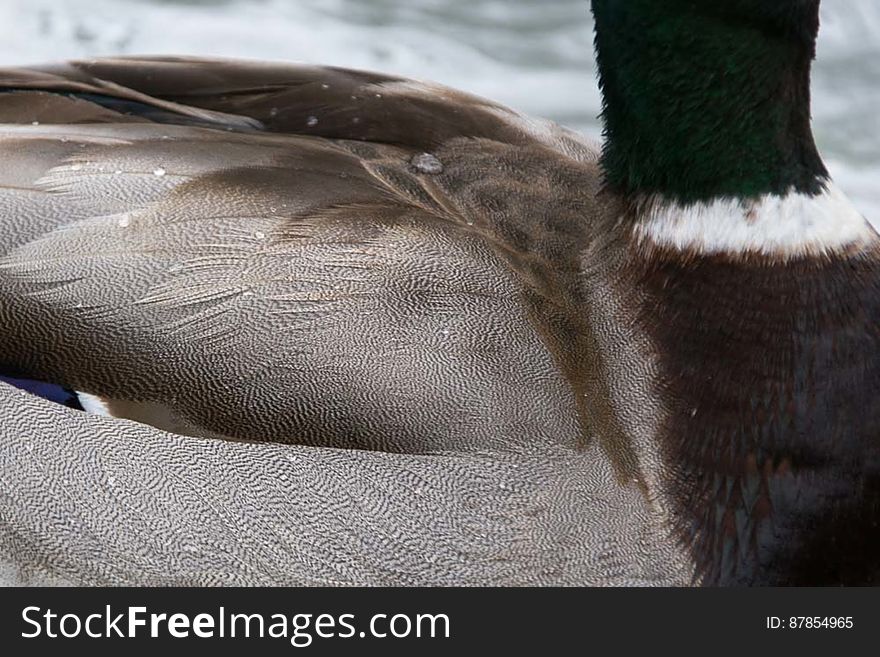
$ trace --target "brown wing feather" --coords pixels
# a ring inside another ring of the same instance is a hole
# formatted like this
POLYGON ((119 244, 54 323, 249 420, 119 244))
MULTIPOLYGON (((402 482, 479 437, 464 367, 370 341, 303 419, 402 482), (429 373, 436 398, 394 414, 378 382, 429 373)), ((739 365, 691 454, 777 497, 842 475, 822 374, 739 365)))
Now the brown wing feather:
POLYGON ((584 431, 566 383, 523 301, 529 289, 560 301, 566 294, 534 276, 535 256, 549 266, 577 241, 578 200, 595 181, 595 167, 552 150, 483 101, 371 74, 307 67, 206 62, 113 60, 43 69, 32 74, 32 86, 120 90, 117 98, 160 99, 162 114, 126 114, 104 98, 31 91, 0 94, 0 115, 20 114, 20 124, 0 129, 0 157, 15 164, 0 175, 6 229, 0 237, 0 314, 9 328, 0 339, 0 353, 7 364, 106 398, 172 404, 187 422, 222 435, 410 452, 580 443, 584 431), (379 141, 356 141, 353 121, 323 121, 334 139, 268 131, 230 131, 189 125, 189 113, 175 126, 173 106, 260 121, 271 118, 264 91, 274 88, 288 114, 314 112, 322 79, 329 79, 341 115, 361 102, 349 97, 384 84, 390 119, 381 123, 377 104, 362 117, 386 133, 379 141), (428 175, 410 163, 426 143, 418 121, 435 126, 432 142, 466 117, 482 117, 481 139, 458 133, 433 149, 445 169, 428 175), (410 131, 406 146, 390 145, 395 130, 410 131), (38 126, 27 121, 26 108, 43 109, 38 126), (485 177, 492 166, 503 166, 506 176, 485 177), (525 259, 509 260, 525 246, 533 253, 525 259))

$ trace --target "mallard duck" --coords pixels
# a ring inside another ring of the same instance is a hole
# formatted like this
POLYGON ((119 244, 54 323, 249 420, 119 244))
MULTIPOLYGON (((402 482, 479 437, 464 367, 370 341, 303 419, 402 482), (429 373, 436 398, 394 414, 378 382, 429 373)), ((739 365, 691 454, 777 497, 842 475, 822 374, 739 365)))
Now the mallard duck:
POLYGON ((666 0, 592 0, 606 140, 600 147, 561 127, 445 87, 380 74, 315 66, 172 58, 105 59, 0 71, 0 370, 19 385, 0 384, 0 555, 8 582, 94 584, 679 585, 876 583, 880 561, 880 274, 878 235, 831 181, 810 135, 809 77, 817 33, 819 0, 666 0), (85 410, 32 394, 22 380, 58 385, 85 410))

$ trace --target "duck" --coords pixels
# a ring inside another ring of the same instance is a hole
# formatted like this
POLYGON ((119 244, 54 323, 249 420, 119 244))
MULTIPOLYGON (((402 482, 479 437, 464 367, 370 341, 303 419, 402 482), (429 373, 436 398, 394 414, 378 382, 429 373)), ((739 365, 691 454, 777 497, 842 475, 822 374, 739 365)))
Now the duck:
POLYGON ((811 134, 810 74, 819 26, 819 0, 667 0, 592 0, 604 136, 599 145, 565 128, 440 85, 376 73, 321 66, 194 58, 121 57, 0 70, 0 371, 0 576, 15 584, 144 585, 450 585, 701 586, 878 584, 880 555, 880 237, 830 178, 811 134), (49 396, 27 381, 57 386, 49 396))

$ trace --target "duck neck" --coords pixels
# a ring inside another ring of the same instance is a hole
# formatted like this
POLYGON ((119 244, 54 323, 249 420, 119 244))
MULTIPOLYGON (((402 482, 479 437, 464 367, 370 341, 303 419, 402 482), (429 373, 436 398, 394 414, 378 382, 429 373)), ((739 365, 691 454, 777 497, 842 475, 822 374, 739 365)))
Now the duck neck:
POLYGON ((600 83, 604 98, 605 144, 601 160, 609 189, 629 198, 661 197, 685 205, 722 198, 756 198, 769 194, 783 196, 792 191, 812 196, 822 193, 828 175, 815 146, 810 126, 810 73, 819 25, 819 0, 717 0, 711 3, 688 0, 593 0, 600 83))

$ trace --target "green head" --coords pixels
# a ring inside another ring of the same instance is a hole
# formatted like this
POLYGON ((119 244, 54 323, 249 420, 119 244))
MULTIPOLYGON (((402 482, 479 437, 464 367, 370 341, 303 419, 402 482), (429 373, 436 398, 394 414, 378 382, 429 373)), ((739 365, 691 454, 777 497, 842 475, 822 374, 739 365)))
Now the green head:
POLYGON ((753 198, 768 193, 783 195, 793 190, 809 194, 821 193, 828 175, 815 146, 810 127, 810 72, 819 26, 819 0, 591 0, 596 23, 596 49, 604 101, 605 142, 603 160, 607 183, 614 190, 627 195, 659 194, 686 204, 721 197, 753 198))

